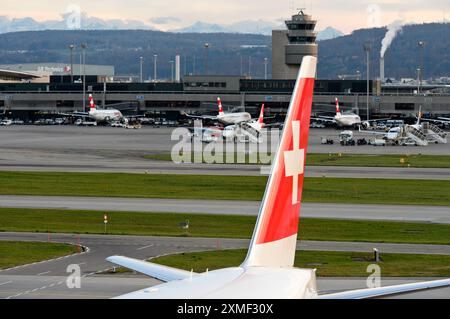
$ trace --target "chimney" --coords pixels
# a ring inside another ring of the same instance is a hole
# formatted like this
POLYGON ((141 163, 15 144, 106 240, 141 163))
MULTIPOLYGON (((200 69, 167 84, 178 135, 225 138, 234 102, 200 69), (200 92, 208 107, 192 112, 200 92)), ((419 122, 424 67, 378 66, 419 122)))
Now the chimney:
POLYGON ((385 62, 384 57, 381 57, 380 62, 380 79, 381 83, 385 83, 385 62))

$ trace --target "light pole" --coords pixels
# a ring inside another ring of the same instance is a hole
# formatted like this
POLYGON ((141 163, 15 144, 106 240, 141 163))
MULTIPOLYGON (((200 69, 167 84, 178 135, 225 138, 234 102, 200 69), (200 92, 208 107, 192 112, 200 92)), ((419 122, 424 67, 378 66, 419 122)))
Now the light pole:
POLYGON ((248 76, 251 77, 251 56, 249 56, 248 65, 248 76))
POLYGON ((193 58, 193 75, 196 75, 196 55, 194 55, 193 58))
POLYGON ((204 44, 205 52, 205 75, 208 75, 208 50, 210 46, 209 42, 204 44))
POLYGON ((170 61, 171 67, 171 82, 174 82, 174 61, 172 60, 170 61))
POLYGON ((73 72, 73 53, 75 46, 76 45, 72 44, 69 46, 70 52, 70 56, 71 72, 71 83, 75 82, 74 81, 73 76, 74 75, 73 72))
MULTIPOLYGON (((422 85, 422 82, 424 78, 424 52, 425 42, 423 41, 418 41, 419 53, 419 59, 420 59, 419 63, 420 63, 419 67, 420 71, 419 83, 419 87, 423 86, 422 85)), ((420 92, 421 91, 417 92, 420 93, 420 92)))
POLYGON ((267 80, 267 72, 268 58, 264 58, 264 79, 267 80))
POLYGON ((420 77, 421 79, 421 70, 419 67, 417 70, 417 78, 418 88, 417 93, 420 94, 421 84, 420 77))
POLYGON ((158 55, 156 54, 154 54, 154 79, 153 79, 155 83, 157 80, 157 59, 158 55))
POLYGON ((367 110, 367 121, 369 121, 369 114, 370 110, 369 109, 370 99, 369 94, 370 96, 370 58, 371 44, 368 42, 364 44, 364 49, 366 53, 366 58, 367 58, 366 62, 367 70, 367 98, 366 102, 367 110))
POLYGON ((140 83, 143 83, 143 58, 141 55, 140 60, 140 83))
POLYGON ((83 43, 81 44, 82 54, 83 73, 83 81, 82 79, 83 85, 83 113, 86 109, 86 54, 87 44, 83 43))

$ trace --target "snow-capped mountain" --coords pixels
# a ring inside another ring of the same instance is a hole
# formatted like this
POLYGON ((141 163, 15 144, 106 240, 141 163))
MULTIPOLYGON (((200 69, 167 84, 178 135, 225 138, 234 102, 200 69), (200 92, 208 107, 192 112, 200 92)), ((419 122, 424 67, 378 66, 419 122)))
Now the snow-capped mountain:
POLYGON ((318 31, 317 41, 320 41, 334 39, 340 37, 344 35, 344 33, 332 27, 327 27, 327 28, 319 32, 318 31))

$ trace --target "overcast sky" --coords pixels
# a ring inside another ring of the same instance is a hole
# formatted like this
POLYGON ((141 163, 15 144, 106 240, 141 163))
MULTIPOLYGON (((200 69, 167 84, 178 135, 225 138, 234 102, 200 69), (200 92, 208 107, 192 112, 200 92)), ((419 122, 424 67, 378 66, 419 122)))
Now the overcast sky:
POLYGON ((228 0, 133 0, 30 0, 1 0, 1 15, 6 15, 12 18, 23 17, 31 17, 37 20, 60 19, 62 13, 74 5, 79 6, 81 10, 91 16, 106 19, 123 19, 140 20, 159 29, 166 30, 187 26, 197 21, 222 24, 228 24, 244 20, 266 20, 275 22, 281 21, 293 13, 294 8, 304 7, 319 20, 319 30, 329 26, 335 27, 347 33, 355 29, 386 25, 396 20, 419 23, 437 21, 450 20, 450 0, 379 0, 375 1, 357 0, 228 0))

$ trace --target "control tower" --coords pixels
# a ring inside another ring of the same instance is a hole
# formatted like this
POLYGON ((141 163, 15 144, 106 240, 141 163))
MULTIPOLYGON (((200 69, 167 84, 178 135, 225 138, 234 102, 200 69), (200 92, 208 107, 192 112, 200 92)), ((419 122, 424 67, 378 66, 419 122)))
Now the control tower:
POLYGON ((302 9, 298 14, 292 16, 291 20, 285 21, 287 30, 272 30, 272 69, 273 79, 296 79, 300 66, 303 57, 307 55, 318 56, 318 46, 316 42, 317 33, 314 31, 317 21, 312 19, 312 16, 305 14, 302 9))

